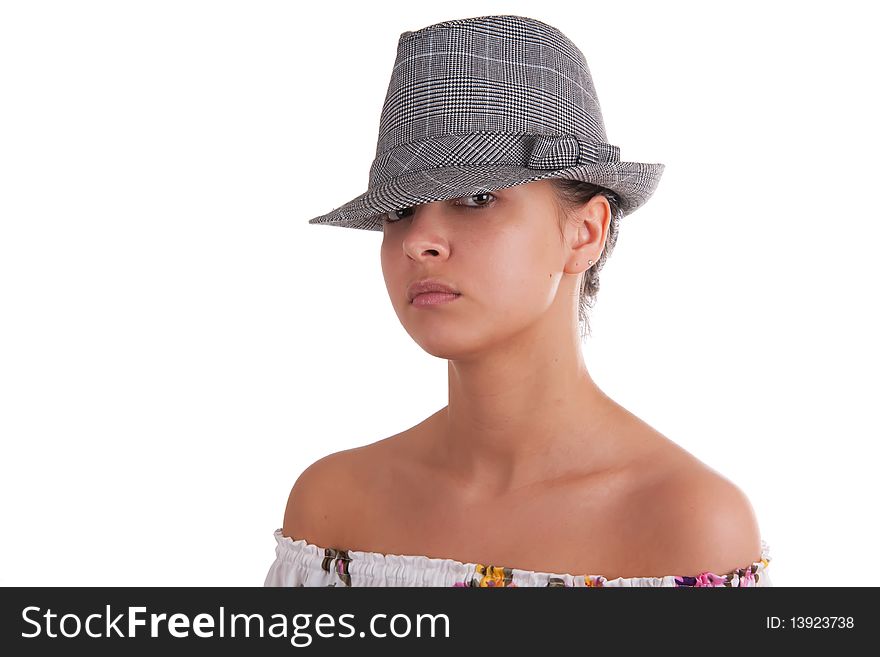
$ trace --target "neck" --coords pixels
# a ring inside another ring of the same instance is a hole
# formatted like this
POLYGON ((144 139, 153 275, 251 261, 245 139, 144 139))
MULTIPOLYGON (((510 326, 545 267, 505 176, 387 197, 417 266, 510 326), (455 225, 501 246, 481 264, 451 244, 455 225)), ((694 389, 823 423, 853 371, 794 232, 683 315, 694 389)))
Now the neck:
POLYGON ((438 442, 432 448, 432 461, 447 472, 463 495, 477 497, 496 497, 523 487, 579 472, 599 471, 611 466, 619 452, 608 429, 610 417, 616 406, 594 383, 583 361, 579 343, 570 330, 553 335, 552 323, 537 326, 471 358, 461 358, 448 361, 449 403, 432 418, 438 442))

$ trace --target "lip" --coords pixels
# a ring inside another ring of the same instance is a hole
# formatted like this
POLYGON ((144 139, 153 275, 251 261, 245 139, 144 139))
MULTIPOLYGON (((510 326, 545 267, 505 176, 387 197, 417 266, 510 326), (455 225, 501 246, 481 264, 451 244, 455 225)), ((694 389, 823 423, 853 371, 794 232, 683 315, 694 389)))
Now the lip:
POLYGON ((459 297, 460 293, 454 286, 439 279, 433 278, 427 278, 416 281, 409 285, 407 292, 408 299, 412 304, 420 295, 426 297, 422 302, 428 301, 428 296, 435 301, 447 301, 459 297))
POLYGON ((457 299, 462 295, 458 294, 441 292, 426 292, 416 296, 410 304, 417 307, 441 305, 448 303, 457 299))

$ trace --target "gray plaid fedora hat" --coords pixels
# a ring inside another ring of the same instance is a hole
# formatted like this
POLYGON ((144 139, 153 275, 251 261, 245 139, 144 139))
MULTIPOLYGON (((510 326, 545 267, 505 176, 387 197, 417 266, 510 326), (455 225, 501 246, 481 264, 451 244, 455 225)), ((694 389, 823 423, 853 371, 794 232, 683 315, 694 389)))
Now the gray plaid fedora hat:
POLYGON ((494 15, 445 21, 401 34, 380 121, 378 141, 366 192, 308 223, 382 231, 384 214, 424 203, 465 197, 543 179, 553 178, 583 180, 613 191, 619 198, 621 217, 633 212, 651 197, 666 166, 661 163, 620 162, 619 147, 608 143, 600 106, 584 54, 561 31, 539 20, 515 15, 494 15))

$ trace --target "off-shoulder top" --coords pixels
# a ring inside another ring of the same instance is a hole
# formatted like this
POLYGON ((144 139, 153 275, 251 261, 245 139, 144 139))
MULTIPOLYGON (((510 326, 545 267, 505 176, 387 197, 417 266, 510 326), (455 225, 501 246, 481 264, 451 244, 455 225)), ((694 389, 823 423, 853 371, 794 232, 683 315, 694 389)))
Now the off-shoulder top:
POLYGON ((600 574, 565 574, 531 571, 497 565, 487 565, 419 555, 399 555, 321 547, 300 539, 283 536, 281 527, 274 532, 276 557, 264 581, 264 587, 323 587, 327 586, 392 587, 398 586, 421 587, 701 587, 773 587, 766 570, 771 560, 768 544, 762 539, 760 560, 723 574, 708 572, 608 579, 600 574))

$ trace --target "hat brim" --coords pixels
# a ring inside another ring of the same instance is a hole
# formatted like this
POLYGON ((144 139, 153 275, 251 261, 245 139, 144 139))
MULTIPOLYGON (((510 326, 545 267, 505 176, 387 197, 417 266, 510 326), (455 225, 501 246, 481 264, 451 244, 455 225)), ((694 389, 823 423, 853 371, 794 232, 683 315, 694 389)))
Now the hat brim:
POLYGON ((323 224, 383 232, 382 214, 425 203, 453 199, 514 186, 543 179, 555 178, 579 180, 599 185, 615 192, 620 198, 621 217, 630 214, 643 205, 654 194, 665 167, 663 163, 612 162, 590 164, 549 171, 541 171, 519 166, 497 166, 447 167, 405 174, 364 193, 330 212, 309 220, 308 224, 323 224))

